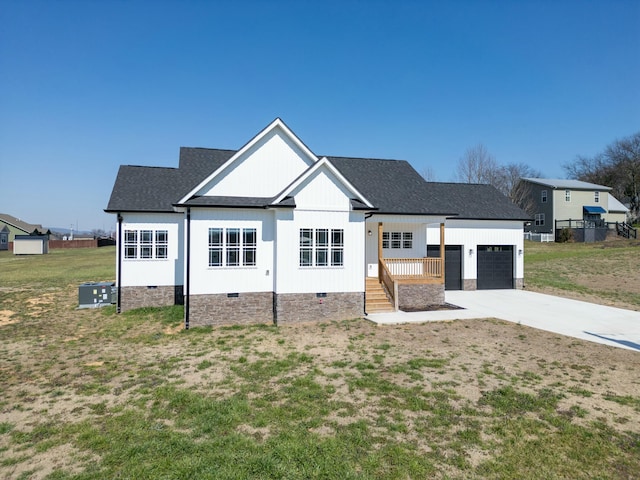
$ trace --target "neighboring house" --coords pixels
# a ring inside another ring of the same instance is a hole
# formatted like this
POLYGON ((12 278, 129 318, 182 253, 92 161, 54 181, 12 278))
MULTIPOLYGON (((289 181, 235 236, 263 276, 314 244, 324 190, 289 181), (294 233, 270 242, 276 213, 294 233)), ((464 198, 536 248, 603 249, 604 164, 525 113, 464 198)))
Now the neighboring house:
POLYGON ((8 250, 9 242, 9 236, 10 232, 9 228, 5 225, 3 225, 0 229, 0 251, 4 250, 8 250))
POLYGON ((9 230, 8 242, 13 242, 15 235, 36 235, 45 233, 41 224, 30 224, 23 221, 10 215, 0 213, 0 229, 1 231, 5 225, 9 230))
POLYGON ((555 234, 556 224, 558 229, 565 227, 605 227, 606 223, 625 222, 628 209, 610 194, 610 187, 590 183, 576 180, 560 179, 524 178, 520 180, 525 184, 530 211, 534 212, 533 221, 525 230, 535 233, 546 233, 555 234))
POLYGON ((484 288, 479 278, 490 270, 479 261, 504 265, 508 250, 510 258, 510 288, 523 286, 522 227, 526 215, 497 193, 482 186, 451 187, 427 183, 406 161, 317 156, 278 118, 237 151, 181 147, 178 168, 121 166, 106 211, 117 215, 117 311, 146 306, 157 306, 185 302, 185 327, 212 324, 278 322, 355 318, 376 307, 372 301, 384 284, 392 309, 422 309, 444 303, 445 277, 445 243, 464 248, 464 288, 484 288), (471 200, 478 208, 461 205, 471 200))
POLYGON ((622 203, 609 193, 608 196, 608 215, 607 217, 609 222, 617 222, 621 223, 626 222, 630 219, 629 218, 630 209, 622 203))

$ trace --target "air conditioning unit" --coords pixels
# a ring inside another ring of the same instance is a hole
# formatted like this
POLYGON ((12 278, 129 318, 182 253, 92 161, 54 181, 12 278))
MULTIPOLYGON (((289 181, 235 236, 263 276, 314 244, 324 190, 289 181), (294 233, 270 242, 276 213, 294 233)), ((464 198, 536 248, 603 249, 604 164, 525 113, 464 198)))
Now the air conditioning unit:
POLYGON ((89 282, 79 285, 79 308, 94 308, 111 305, 116 303, 116 296, 117 298, 115 283, 113 282, 89 282))

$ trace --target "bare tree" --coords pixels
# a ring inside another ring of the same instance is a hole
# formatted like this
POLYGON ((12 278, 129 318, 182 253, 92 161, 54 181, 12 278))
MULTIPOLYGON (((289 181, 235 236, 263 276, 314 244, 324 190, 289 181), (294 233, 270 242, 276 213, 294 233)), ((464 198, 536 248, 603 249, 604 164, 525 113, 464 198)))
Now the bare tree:
POLYGON ((634 218, 640 217, 640 131, 632 136, 617 140, 607 146, 603 152, 591 157, 578 156, 573 162, 563 166, 569 177, 588 182, 605 185, 612 188, 612 194, 621 201, 628 203, 631 213, 634 218))
POLYGON ((424 180, 428 182, 433 182, 437 181, 437 178, 435 173, 432 167, 428 166, 428 167, 423 168, 420 173, 424 180))
POLYGON ((542 177, 541 173, 535 169, 523 163, 512 163, 505 165, 499 165, 483 144, 479 144, 466 151, 464 156, 459 161, 457 167, 457 180, 466 183, 476 183, 491 184, 527 212, 533 211, 533 203, 529 188, 520 182, 521 178, 530 177, 542 177))
POLYGON ((456 170, 456 179, 463 183, 495 184, 499 173, 499 167, 495 159, 483 144, 477 144, 476 146, 468 148, 463 156, 459 159, 456 170))
POLYGON ((522 163, 517 164, 512 163, 506 165, 501 168, 502 174, 502 184, 496 187, 517 205, 531 215, 535 214, 535 201, 531 191, 531 185, 522 183, 521 178, 527 178, 544 177, 541 172, 526 164, 522 163))
POLYGON ((105 230, 101 229, 95 229, 91 230, 92 237, 99 238, 107 237, 110 235, 105 230))

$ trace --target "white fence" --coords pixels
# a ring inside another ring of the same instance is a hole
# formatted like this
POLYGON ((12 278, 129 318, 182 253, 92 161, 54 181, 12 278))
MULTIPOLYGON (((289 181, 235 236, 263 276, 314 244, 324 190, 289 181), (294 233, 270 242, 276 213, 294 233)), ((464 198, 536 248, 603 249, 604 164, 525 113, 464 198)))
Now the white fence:
POLYGON ((524 232, 524 239, 536 242, 555 242, 554 234, 544 233, 540 233, 524 232))

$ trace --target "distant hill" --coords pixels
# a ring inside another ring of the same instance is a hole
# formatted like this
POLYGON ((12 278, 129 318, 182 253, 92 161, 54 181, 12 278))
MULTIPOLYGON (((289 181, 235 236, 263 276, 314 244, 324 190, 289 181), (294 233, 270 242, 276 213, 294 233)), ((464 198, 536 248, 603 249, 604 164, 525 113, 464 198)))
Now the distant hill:
MULTIPOLYGON (((63 236, 65 235, 69 236, 71 232, 70 228, 52 227, 44 227, 45 231, 49 230, 53 233, 63 236)), ((74 230, 73 233, 75 235, 92 235, 92 231, 80 230, 81 231, 74 230)))

